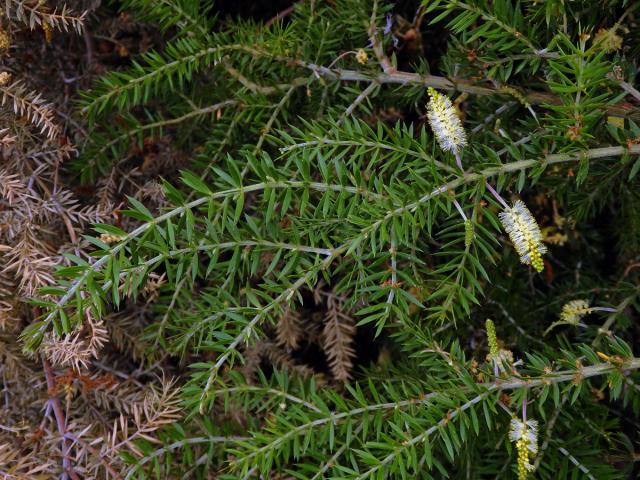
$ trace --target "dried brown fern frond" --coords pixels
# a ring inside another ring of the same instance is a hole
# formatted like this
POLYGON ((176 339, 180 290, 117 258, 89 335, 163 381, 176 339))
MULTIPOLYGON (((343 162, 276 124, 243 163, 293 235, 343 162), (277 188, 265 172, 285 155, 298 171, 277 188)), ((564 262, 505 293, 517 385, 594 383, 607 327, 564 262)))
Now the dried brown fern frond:
POLYGON ((330 368, 336 380, 343 382, 348 381, 351 377, 351 373, 353 366, 352 360, 355 356, 355 352, 353 346, 354 337, 356 330, 353 319, 350 315, 345 312, 342 302, 335 295, 328 295, 326 302, 327 310, 324 319, 324 326, 323 335, 324 339, 323 346, 328 359, 330 368))
POLYGON ((163 379, 160 383, 159 389, 151 386, 147 388, 141 401, 133 404, 129 415, 122 414, 113 422, 113 428, 109 433, 100 455, 109 458, 114 458, 116 454, 125 449, 132 451, 136 455, 141 457, 145 455, 134 445, 133 441, 139 438, 149 439, 151 434, 164 426, 172 424, 183 417, 180 405, 179 391, 176 387, 175 381, 163 379))
POLYGON ((83 218, 79 215, 80 207, 78 201, 73 193, 68 190, 54 186, 54 188, 39 202, 35 211, 37 221, 50 222, 56 219, 59 219, 63 214, 75 223, 77 223, 83 218))
POLYGON ((145 303, 150 304, 154 303, 159 297, 161 292, 162 287, 166 282, 166 272, 160 275, 152 271, 148 276, 144 286, 141 293, 144 299, 145 303))
POLYGON ((20 317, 17 311, 17 308, 15 304, 10 298, 10 292, 11 290, 0 287, 0 330, 7 330, 13 326, 17 325, 20 321, 20 317))
POLYGON ((292 374, 300 376, 302 378, 309 378, 314 377, 317 384, 322 384, 326 383, 323 375, 318 373, 312 368, 298 363, 293 359, 289 353, 284 350, 276 343, 270 340, 265 339, 257 342, 250 347, 244 354, 245 362, 242 368, 242 372, 248 383, 254 383, 256 380, 256 374, 263 360, 274 367, 280 370, 286 370, 292 374))
POLYGON ((31 194, 27 190, 26 186, 18 174, 10 174, 8 171, 4 170, 0 170, 0 197, 5 200, 9 206, 14 206, 19 203, 23 203, 33 198, 31 194))
POLYGON ((25 24, 32 30, 37 27, 66 31, 72 29, 81 34, 86 16, 86 11, 79 15, 73 14, 65 4, 60 10, 56 9, 51 10, 44 2, 36 0, 5 0, 5 12, 7 17, 25 24))
POLYGON ((51 139, 58 137, 61 133, 61 128, 55 121, 55 108, 43 98, 42 94, 28 90, 22 81, 18 80, 8 85, 0 85, 0 92, 2 95, 1 105, 11 104, 15 114, 26 118, 31 124, 40 129, 40 133, 45 135, 51 139))
POLYGON ((24 152, 24 159, 32 164, 41 168, 45 166, 51 167, 48 173, 49 178, 54 178, 56 172, 64 161, 72 157, 76 152, 75 148, 72 144, 64 142, 57 138, 53 139, 47 139, 38 142, 35 146, 24 152))
POLYGON ((252 384, 256 383, 257 377, 257 373, 259 369, 262 358, 261 354, 262 348, 261 341, 248 346, 244 353, 244 363, 241 369, 241 371, 247 383, 252 384))
POLYGON ((86 317, 81 330, 61 338, 53 333, 48 333, 43 340, 41 350, 54 366, 61 367, 70 366, 76 371, 86 370, 90 364, 91 360, 98 357, 100 351, 108 341, 108 334, 103 322, 91 320, 87 311, 86 317))
POLYGON ((97 191, 96 196, 98 200, 97 203, 97 208, 106 211, 113 210, 114 205, 116 202, 116 196, 118 193, 118 169, 114 166, 108 175, 100 179, 97 184, 97 191))
POLYGON ((143 201, 147 204, 151 202, 152 206, 161 207, 166 205, 165 191, 162 185, 155 179, 147 181, 143 184, 139 191, 135 191, 134 195, 136 199, 143 201))
MULTIPOLYGON (((3 263, 0 258, 0 331, 5 332, 18 332, 21 327, 21 309, 18 300, 15 296, 16 285, 12 278, 8 275, 1 273, 3 269, 3 263)), ((3 248, 0 248, 0 252, 2 252, 3 248)), ((0 221, 0 229, 2 225, 0 221)))
POLYGON ((0 371, 6 380, 8 378, 14 378, 18 375, 23 375, 28 369, 26 365, 24 356, 23 356, 19 346, 16 342, 16 336, 9 334, 0 334, 0 363, 2 363, 2 368, 0 371))
MULTIPOLYGON (((110 384, 101 385, 100 388, 85 388, 81 390, 81 396, 88 405, 93 405, 101 410, 105 412, 116 412, 131 415, 135 407, 143 401, 146 390, 142 385, 132 380, 119 382, 115 381, 110 384)), ((111 422, 114 417, 111 413, 107 418, 111 422)), ((109 430, 113 425, 109 424, 109 430)))
POLYGON ((323 383, 321 376, 316 373, 313 369, 305 365, 298 364, 292 359, 290 354, 282 349, 275 343, 269 340, 264 340, 255 345, 258 350, 259 350, 261 357, 267 359, 271 365, 282 370, 286 370, 303 378, 308 378, 315 377, 319 383, 323 383))
POLYGON ((39 478, 49 478, 48 472, 53 468, 53 463, 49 462, 42 463, 37 459, 31 456, 26 456, 11 443, 0 443, 0 475, 3 479, 10 480, 34 479, 39 478))
POLYGON ((59 261, 54 257, 50 247, 37 236, 35 224, 25 223, 15 243, 4 255, 5 265, 1 273, 5 274, 10 273, 14 274, 21 293, 27 296, 33 296, 38 289, 53 282, 52 270, 59 261))
MULTIPOLYGON (((11 135, 9 129, 10 128, 2 128, 4 129, 0 129, 0 146, 4 147, 8 147, 15 143, 15 142, 17 138, 15 135, 11 135)), ((0 79, 0 81, 0 86, 2 83, 0 79)))
POLYGON ((282 314, 276 327, 276 341, 278 345, 287 349, 295 350, 299 347, 300 343, 304 336, 304 333, 299 313, 287 307, 282 314))
POLYGON ((139 340, 148 322, 146 315, 147 312, 145 308, 139 308, 135 306, 115 312, 108 313, 105 317, 105 321, 112 343, 118 351, 140 364, 149 363, 149 346, 146 342, 139 340))

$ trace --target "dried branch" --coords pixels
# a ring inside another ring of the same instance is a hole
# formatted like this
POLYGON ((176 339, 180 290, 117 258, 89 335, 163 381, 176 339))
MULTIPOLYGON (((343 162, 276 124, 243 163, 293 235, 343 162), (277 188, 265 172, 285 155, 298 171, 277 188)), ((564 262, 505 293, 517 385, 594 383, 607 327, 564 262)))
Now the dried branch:
POLYGON ((45 28, 67 31, 71 28, 79 34, 82 33, 85 18, 87 14, 86 11, 79 15, 73 15, 65 4, 59 12, 56 8, 51 12, 44 2, 32 0, 5 0, 5 10, 7 17, 16 20, 25 24, 32 30, 39 26, 45 28))
POLYGON ((71 446, 66 436, 67 432, 67 425, 61 403, 59 399, 55 394, 56 387, 53 373, 48 360, 44 359, 42 361, 46 379, 48 393, 55 417, 62 447, 63 463, 63 468, 66 474, 70 476, 74 480, 80 480, 80 477, 76 474, 72 464, 70 454, 71 446))
POLYGON ((54 122, 55 112, 53 106, 44 99, 41 93, 32 92, 28 91, 24 84, 19 80, 7 86, 0 85, 0 92, 2 92, 2 100, 1 104, 4 105, 8 102, 12 102, 14 113, 25 117, 44 134, 51 139, 58 137, 61 132, 61 127, 54 122))
POLYGON ((276 337, 278 345, 291 350, 295 350, 299 348, 300 342, 305 336, 302 328, 302 324, 299 313, 287 306, 284 311, 278 322, 276 329, 276 337))
POLYGON ((356 330, 353 319, 349 315, 344 312, 344 305, 334 296, 327 296, 327 310, 324 320, 325 325, 323 330, 324 344, 324 349, 328 358, 330 368, 334 376, 338 381, 345 382, 351 378, 351 373, 353 366, 352 360, 355 356, 355 352, 352 346, 356 330))

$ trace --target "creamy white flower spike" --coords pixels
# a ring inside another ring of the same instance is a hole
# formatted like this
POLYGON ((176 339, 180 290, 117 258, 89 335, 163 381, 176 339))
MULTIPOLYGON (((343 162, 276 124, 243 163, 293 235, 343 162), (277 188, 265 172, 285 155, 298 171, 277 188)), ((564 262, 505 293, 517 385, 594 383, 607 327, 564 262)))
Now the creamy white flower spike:
POLYGON ((518 480, 526 480, 528 473, 534 470, 534 466, 529 462, 530 456, 535 456, 538 451, 538 422, 534 420, 529 420, 524 422, 517 418, 512 418, 510 428, 509 437, 512 442, 515 442, 518 455, 518 480))
POLYGON ((519 255, 522 263, 533 266, 539 272, 543 271, 544 265, 542 255, 547 252, 547 248, 542 242, 542 235, 536 220, 523 202, 519 200, 511 207, 505 208, 505 210, 499 214, 499 218, 519 255))
POLYGON ((560 317, 561 321, 574 325, 577 325, 584 316, 589 313, 593 311, 589 304, 586 300, 578 299, 580 300, 573 300, 564 305, 561 312, 560 317))
POLYGON ((441 94, 431 87, 427 90, 430 97, 427 107, 427 118, 439 145, 443 151, 450 151, 456 153, 467 144, 466 134, 456 110, 449 98, 441 94))
POLYGON ((533 455, 537 454, 538 448, 537 444, 538 426, 538 422, 535 420, 527 420, 526 424, 517 418, 512 418, 510 425, 509 437, 512 442, 516 442, 519 440, 524 439, 527 444, 528 449, 533 455))

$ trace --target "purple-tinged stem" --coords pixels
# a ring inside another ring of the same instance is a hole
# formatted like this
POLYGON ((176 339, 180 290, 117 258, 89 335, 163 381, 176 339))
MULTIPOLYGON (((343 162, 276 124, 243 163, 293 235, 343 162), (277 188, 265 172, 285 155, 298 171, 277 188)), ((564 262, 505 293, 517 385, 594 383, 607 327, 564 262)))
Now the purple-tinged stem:
POLYGON ((455 157, 457 166, 458 166, 463 173, 464 173, 464 169, 462 165, 462 162, 460 154, 458 150, 456 149, 455 148, 454 153, 455 157))
POLYGON ((507 203, 497 191, 491 186, 489 182, 486 182, 486 187, 489 191, 499 203, 501 203, 504 208, 509 208, 509 207, 507 203))
POLYGON ((454 199, 453 202, 458 211, 465 222, 467 219, 467 217, 457 199, 454 199))
POLYGON ((63 478, 70 478, 73 480, 81 480, 75 471, 71 462, 70 453, 71 448, 65 436, 67 432, 67 425, 64 413, 59 399, 55 394, 55 382, 52 370, 48 360, 43 359, 43 364, 50 404, 53 410, 61 440, 61 447, 63 458, 63 478))

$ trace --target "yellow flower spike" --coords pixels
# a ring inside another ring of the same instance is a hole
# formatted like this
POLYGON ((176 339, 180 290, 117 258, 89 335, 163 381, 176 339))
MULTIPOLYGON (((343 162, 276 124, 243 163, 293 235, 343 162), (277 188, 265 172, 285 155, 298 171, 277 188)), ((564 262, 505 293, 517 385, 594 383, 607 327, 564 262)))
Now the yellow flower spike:
POLYGON ((577 325, 584 316, 592 311, 587 301, 579 299, 580 300, 573 300, 564 305, 561 312, 560 317, 561 321, 568 324, 577 325))
POLYGON ((497 341, 497 337, 495 329, 495 325, 491 319, 487 319, 485 324, 488 344, 489 344, 490 356, 497 359, 499 354, 499 349, 497 341))
POLYGON ((494 323, 491 319, 487 319, 485 325, 489 349, 489 353, 486 360, 492 363, 496 377, 508 371, 509 365, 513 365, 513 355, 511 351, 499 347, 494 323))
POLYGON ((542 259, 542 255, 547 252, 547 248, 542 242, 542 235, 536 220, 523 202, 519 200, 511 207, 505 208, 505 210, 499 214, 499 218, 511 240, 523 264, 531 265, 536 271, 541 272, 544 268, 544 264, 542 259))
POLYGON ((579 326, 581 320, 585 315, 595 310, 590 306, 587 300, 579 299, 577 300, 572 300, 564 305, 560 314, 560 319, 557 321, 552 323, 547 329, 544 334, 545 335, 558 326, 563 325, 579 326))
POLYGON ((119 242, 125 238, 124 236, 119 236, 104 233, 100 235, 99 240, 107 244, 110 244, 119 242))
POLYGON ((526 480, 529 471, 528 467, 529 463, 529 452, 526 445, 526 440, 522 439, 516 442, 516 448, 518 455, 518 480, 526 480))
POLYGON ((472 222, 470 219, 466 219, 464 223, 465 231, 465 237, 464 241, 465 245, 466 248, 470 247, 473 241, 474 237, 474 227, 472 222))
POLYGON ((435 135, 440 148, 444 151, 450 151, 456 153, 467 144, 466 134, 456 110, 449 98, 441 94, 429 86, 428 92, 430 99, 427 106, 427 119, 435 135))
POLYGON ((528 420, 526 423, 516 418, 512 418, 510 428, 509 437, 512 442, 515 442, 516 449, 518 456, 517 464, 518 476, 518 480, 526 480, 529 474, 534 468, 529 460, 538 453, 538 440, 537 436, 538 426, 538 422, 534 420, 528 420))

